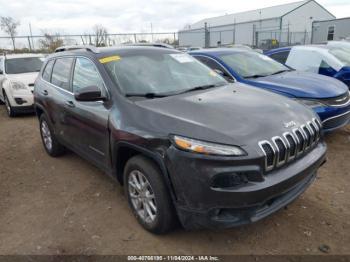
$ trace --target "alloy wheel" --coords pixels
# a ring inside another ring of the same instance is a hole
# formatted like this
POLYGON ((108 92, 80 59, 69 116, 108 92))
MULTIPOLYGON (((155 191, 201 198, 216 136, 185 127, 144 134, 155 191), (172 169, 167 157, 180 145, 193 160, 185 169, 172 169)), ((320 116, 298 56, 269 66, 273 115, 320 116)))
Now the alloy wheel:
POLYGON ((155 198, 154 192, 148 180, 145 175, 141 172, 137 170, 133 170, 130 174, 128 180, 128 193, 132 203, 133 207, 139 216, 144 222, 148 224, 152 223, 156 219, 157 215, 157 206, 155 198))
POLYGON ((41 131, 44 144, 47 150, 51 151, 52 149, 52 139, 51 132, 46 121, 42 121, 41 126, 41 131))

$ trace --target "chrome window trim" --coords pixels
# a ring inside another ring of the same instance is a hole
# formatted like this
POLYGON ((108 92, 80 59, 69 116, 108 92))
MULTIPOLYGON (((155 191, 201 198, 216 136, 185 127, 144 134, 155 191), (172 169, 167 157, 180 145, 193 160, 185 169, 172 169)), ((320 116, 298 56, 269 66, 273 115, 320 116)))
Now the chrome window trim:
POLYGON ((275 166, 276 155, 276 151, 272 144, 268 141, 266 140, 264 140, 259 142, 259 146, 263 153, 265 157, 265 171, 271 171, 275 166), (262 146, 263 144, 267 144, 272 148, 273 152, 273 164, 269 166, 267 164, 267 154, 263 148, 262 146))
MULTIPOLYGON (((99 75, 102 80, 104 89, 105 89, 107 97, 109 98, 110 96, 110 94, 107 88, 104 80, 95 64, 93 60, 87 57, 79 55, 75 56, 74 55, 71 55, 67 56, 56 56, 48 60, 45 64, 45 67, 49 61, 64 58, 74 58, 72 59, 81 58, 88 59, 94 66, 99 75)), ((74 96, 74 93, 55 85, 50 82, 46 81, 42 76, 42 73, 40 73, 40 80, 44 81, 44 82, 49 84, 57 89, 61 90, 65 92, 74 96)), ((72 72, 73 72, 72 76, 72 80, 73 80, 74 74, 74 68, 72 68, 72 72)), ((94 102, 105 103, 102 101, 96 101, 94 102)), ((51 76, 52 74, 54 66, 53 67, 51 72, 51 76)), ((75 65, 75 60, 74 62, 74 67, 75 65)))

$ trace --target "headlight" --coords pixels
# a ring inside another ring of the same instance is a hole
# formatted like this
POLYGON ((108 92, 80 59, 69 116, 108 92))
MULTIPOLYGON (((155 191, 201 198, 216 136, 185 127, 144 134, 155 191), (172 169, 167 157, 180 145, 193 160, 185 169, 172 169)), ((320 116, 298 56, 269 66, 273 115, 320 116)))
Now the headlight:
POLYGON ((183 137, 179 136, 173 136, 172 138, 173 142, 177 148, 187 151, 202 154, 210 155, 229 156, 242 156, 247 155, 247 154, 244 150, 237 146, 232 146, 224 145, 213 143, 201 141, 183 137))
POLYGON ((311 100, 305 99, 294 99, 297 101, 311 108, 321 107, 325 106, 324 104, 316 100, 309 99, 311 100))
POLYGON ((14 90, 27 89, 27 88, 23 83, 16 81, 11 81, 11 86, 14 90))

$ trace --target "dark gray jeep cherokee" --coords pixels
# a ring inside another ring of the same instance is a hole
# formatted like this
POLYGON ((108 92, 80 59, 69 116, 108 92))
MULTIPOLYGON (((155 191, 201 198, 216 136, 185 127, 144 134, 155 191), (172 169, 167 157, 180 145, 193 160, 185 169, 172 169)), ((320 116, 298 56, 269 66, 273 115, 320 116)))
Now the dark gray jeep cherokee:
POLYGON ((254 222, 269 215, 297 198, 314 180, 318 169, 325 161, 326 146, 322 138, 321 125, 316 115, 301 104, 275 94, 236 83, 230 84, 220 76, 190 56, 172 49, 148 47, 97 48, 89 47, 65 47, 48 57, 35 84, 35 108, 40 121, 40 130, 44 146, 48 154, 55 157, 61 155, 66 147, 90 161, 124 185, 127 199, 134 214, 144 228, 158 234, 168 232, 179 220, 186 229, 229 227, 254 222))

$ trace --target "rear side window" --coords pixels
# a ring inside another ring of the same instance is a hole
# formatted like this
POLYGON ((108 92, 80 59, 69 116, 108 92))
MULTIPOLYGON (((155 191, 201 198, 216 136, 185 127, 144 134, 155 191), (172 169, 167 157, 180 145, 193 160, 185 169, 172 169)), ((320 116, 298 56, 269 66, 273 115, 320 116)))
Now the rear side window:
POLYGON ((100 75, 95 66, 91 61, 85 58, 77 58, 76 60, 73 77, 73 92, 81 88, 82 88, 90 86, 96 86, 103 90, 103 81, 100 76, 100 75))
POLYGON ((42 77, 43 77, 43 79, 49 82, 50 82, 51 78, 51 74, 54 62, 54 60, 50 60, 46 65, 45 69, 44 69, 42 77))
POLYGON ((53 68, 51 80, 51 83, 63 89, 70 91, 70 87, 69 83, 72 63, 73 62, 73 58, 59 58, 58 60, 57 58, 53 68))
POLYGON ((283 52, 273 53, 275 54, 270 55, 271 58, 280 63, 285 64, 289 55, 290 52, 289 51, 285 51, 283 52))

